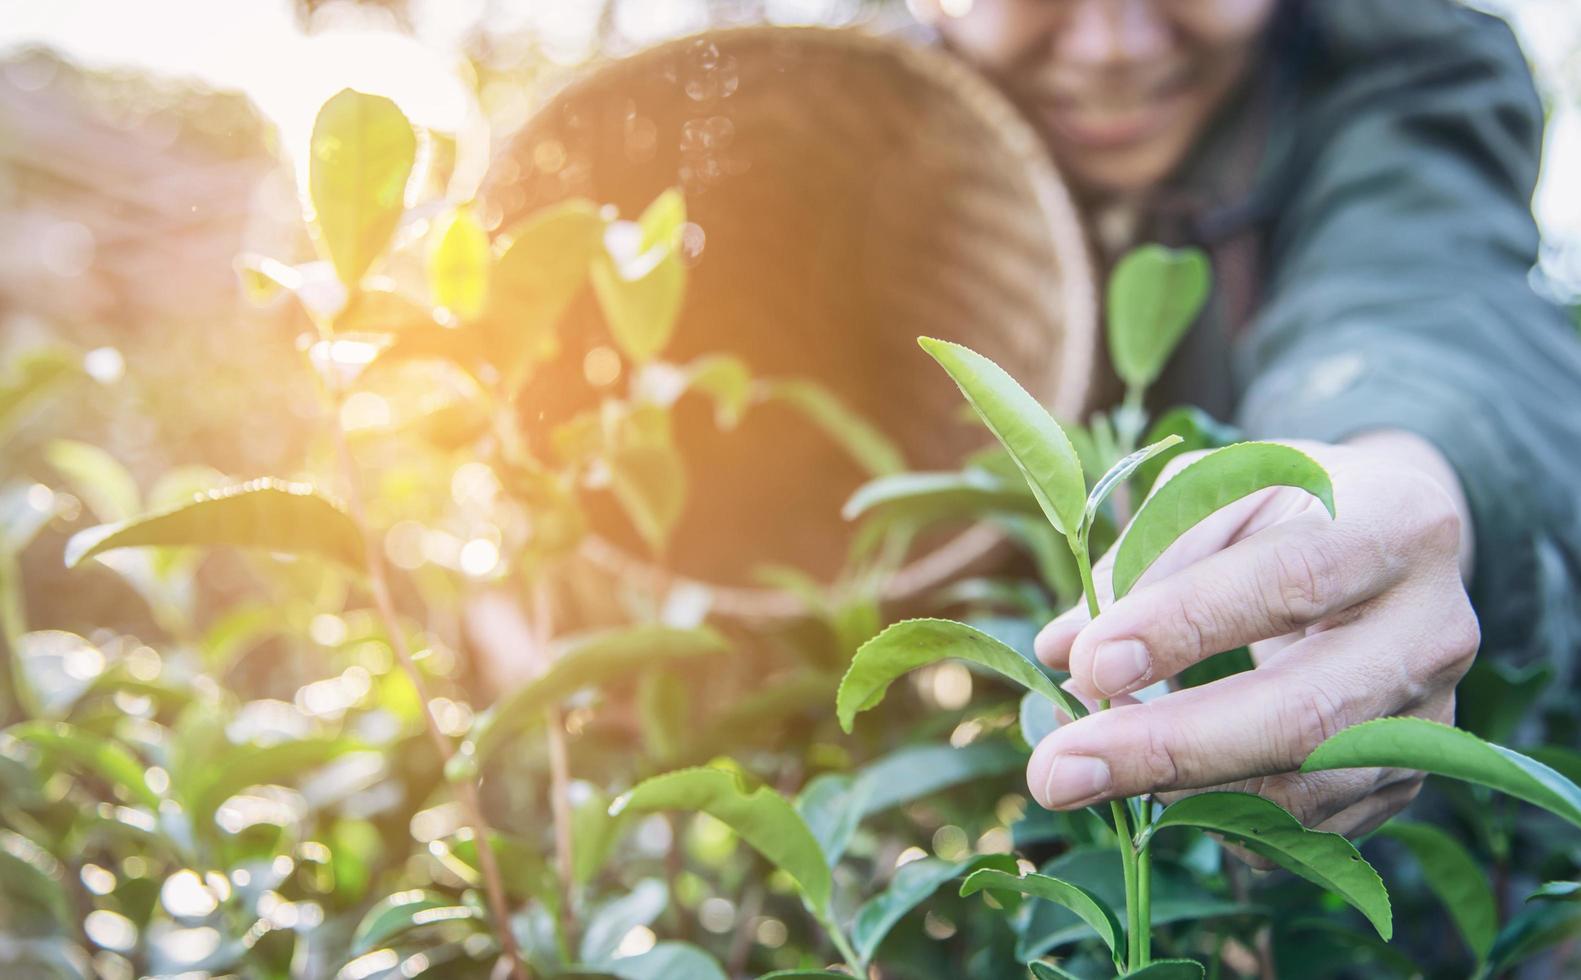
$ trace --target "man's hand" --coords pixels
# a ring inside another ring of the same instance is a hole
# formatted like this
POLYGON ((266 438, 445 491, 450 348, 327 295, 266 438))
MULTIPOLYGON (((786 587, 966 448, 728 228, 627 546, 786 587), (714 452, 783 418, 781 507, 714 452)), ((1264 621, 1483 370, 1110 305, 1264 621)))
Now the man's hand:
MULTIPOLYGON (((1390 431, 1365 437, 1345 446, 1295 443, 1329 469, 1338 518, 1302 491, 1280 487, 1252 495, 1218 512, 1180 538, 1123 598, 1089 622, 1083 604, 1050 623, 1037 638, 1037 654, 1048 666, 1071 671, 1070 689, 1088 701, 1111 697, 1113 708, 1060 727, 1037 747, 1028 766, 1029 789, 1043 806, 1065 810, 1117 797, 1213 787, 1260 793, 1287 808, 1307 826, 1354 835, 1379 825, 1415 797, 1422 776, 1398 770, 1344 770, 1303 775, 1295 772, 1318 743, 1341 729, 1373 718, 1408 714, 1452 723, 1454 686, 1470 665, 1481 638, 1461 577, 1465 502, 1448 464, 1425 441, 1390 431), (1257 669, 1198 688, 1174 691, 1142 704, 1130 696, 1211 655, 1250 644, 1257 669)), ((1113 550, 1094 568, 1101 596, 1108 591, 1113 550)), ((1200 453, 1172 461, 1165 480, 1200 453)))

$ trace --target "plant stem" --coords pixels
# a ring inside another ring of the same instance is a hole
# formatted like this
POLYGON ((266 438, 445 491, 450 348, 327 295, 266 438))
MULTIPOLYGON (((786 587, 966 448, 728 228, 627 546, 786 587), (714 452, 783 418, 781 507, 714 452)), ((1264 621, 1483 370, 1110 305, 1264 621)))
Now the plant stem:
POLYGON ((1142 848, 1136 854, 1136 898, 1137 904, 1136 919, 1140 927, 1137 934, 1137 948, 1131 968, 1133 970, 1148 966, 1151 961, 1150 906, 1151 851, 1147 848, 1142 848))
MULTIPOLYGON (((552 705, 545 709, 545 723, 551 774, 550 799, 555 841, 557 874, 561 885, 560 929, 568 935, 576 931, 576 894, 569 782, 569 762, 562 717, 558 706, 552 705)), ((550 607, 547 585, 540 579, 532 585, 532 632, 535 655, 538 659, 540 672, 547 672, 551 667, 549 645, 551 632, 550 607)))
POLYGON ((855 977, 866 977, 866 972, 862 967, 860 959, 850 945, 842 930, 835 922, 831 914, 821 914, 816 917, 824 925, 826 932, 855 977))
MULTIPOLYGON (((413 658, 397 616, 388 586, 378 540, 367 520, 359 474, 340 421, 342 394, 339 382, 332 382, 330 389, 330 425, 346 488, 351 517, 363 533, 366 572, 378 616, 400 665, 417 693, 426 729, 442 764, 447 770, 454 751, 433 713, 422 676, 413 658)), ((463 813, 474 835, 486 897, 501 950, 510 965, 512 980, 527 980, 528 973, 511 928, 508 905, 498 864, 490 842, 491 829, 484 816, 475 777, 453 780, 463 813)))
MULTIPOLYGON (((1150 920, 1142 890, 1141 878, 1146 868, 1145 859, 1140 859, 1133 840, 1127 800, 1111 800, 1110 808, 1121 858, 1126 902, 1127 941, 1126 964, 1127 972, 1136 970, 1146 963, 1150 941, 1150 920)), ((1089 614, 1094 621, 1101 613, 1084 536, 1072 536, 1069 541, 1081 578, 1089 614)), ((1100 702, 1100 710, 1107 710, 1111 704, 1107 698, 1100 702)))

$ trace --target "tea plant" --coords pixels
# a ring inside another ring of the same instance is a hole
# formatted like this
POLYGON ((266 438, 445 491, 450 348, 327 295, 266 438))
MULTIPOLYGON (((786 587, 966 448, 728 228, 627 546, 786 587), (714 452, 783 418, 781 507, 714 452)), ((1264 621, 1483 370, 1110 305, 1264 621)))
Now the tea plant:
MULTIPOLYGON (((1210 792, 1165 806, 1145 797, 1068 815, 1038 810, 1013 793, 1033 744, 1055 721, 1087 712, 1026 650, 1033 624, 1081 596, 1099 614, 1091 557, 1118 541, 1113 590, 1121 597, 1181 532, 1227 502, 1271 485, 1299 486, 1334 509, 1326 473, 1295 449, 1248 442, 1192 409, 1148 419, 1143 398, 1208 293, 1203 258, 1149 246, 1123 259, 1110 282, 1110 357, 1127 388, 1121 405, 1064 428, 994 364, 958 344, 923 341, 1000 443, 953 473, 905 473, 897 448, 812 381, 760 376, 735 352, 666 360, 684 320, 686 201, 666 190, 630 222, 584 199, 550 206, 492 235, 474 207, 424 201, 426 141, 391 102, 348 90, 324 106, 314 131, 304 198, 319 262, 243 257, 242 283, 301 332, 299 371, 318 398, 299 464, 276 478, 237 480, 203 466, 176 467, 146 488, 105 449, 52 434, 37 451, 9 453, 0 499, 0 621, 8 653, 0 707, 0 959, 6 977, 189 974, 301 977, 613 976, 633 980, 714 980, 727 976, 1200 976, 1201 966, 1247 973, 1260 932, 1272 922, 1283 976, 1323 975, 1319 949, 1351 947, 1381 972, 1415 970, 1386 940, 1396 917, 1378 876, 1345 839, 1310 831, 1261 797, 1210 792), (860 525, 848 570, 831 590, 786 567, 763 576, 806 599, 806 621, 778 629, 708 618, 706 603, 661 572, 696 482, 677 435, 676 412, 695 401, 726 431, 770 401, 802 413, 874 476, 846 505, 860 525), (980 577, 949 585, 930 601, 967 610, 966 622, 921 618, 883 627, 873 584, 931 523, 994 520, 1032 557, 1042 582, 980 577), (53 546, 86 592, 120 582, 147 609, 108 628, 31 629, 21 559, 53 546), (1270 886, 1254 899, 1205 834, 1231 839, 1356 907, 1381 939, 1350 931, 1308 893, 1270 886), (1017 690, 982 684, 974 701, 889 692, 903 673, 959 659, 1017 690), (655 573, 626 580, 587 566, 598 514, 612 509, 655 573), (550 393, 566 360, 583 362, 570 410, 550 393), (1157 486, 1164 463, 1188 450, 1213 450, 1157 486), (869 709, 887 722, 839 741, 869 709), (467 661, 475 648, 497 663, 493 679, 467 661)), ((1558 845, 1534 863, 1522 850, 1581 824, 1574 757, 1550 746, 1524 755, 1500 747, 1539 675, 1485 666, 1465 731, 1390 718, 1340 732, 1311 755, 1306 768, 1416 767, 1457 780, 1476 830, 1469 846, 1429 824, 1394 822, 1379 833, 1417 856, 1482 974, 1490 976, 1577 931, 1576 861, 1558 845), (1536 864, 1549 878, 1520 912, 1501 908, 1471 849, 1497 871, 1536 864), (1483 818, 1495 791, 1555 815, 1547 837, 1525 834, 1507 811, 1483 818)), ((72 358, 44 351, 0 378, 0 430, 79 377, 72 358)), ((1190 685, 1251 664, 1239 650, 1187 672, 1190 685)), ((281 406, 259 403, 251 424, 277 425, 281 406)))

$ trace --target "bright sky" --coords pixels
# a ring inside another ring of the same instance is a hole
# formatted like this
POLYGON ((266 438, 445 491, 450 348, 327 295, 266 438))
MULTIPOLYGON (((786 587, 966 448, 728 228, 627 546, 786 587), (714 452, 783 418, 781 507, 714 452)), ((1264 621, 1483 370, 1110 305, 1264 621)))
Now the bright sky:
MULTIPOLYGON (((528 27, 571 60, 587 49, 599 5, 573 0, 433 0, 413 4, 422 42, 392 32, 330 31, 309 38, 301 34, 287 0, 0 0, 0 50, 28 42, 45 43, 90 66, 139 66, 165 74, 194 76, 216 86, 244 90, 279 127, 288 149, 300 150, 319 104, 347 84, 393 97, 418 124, 453 133, 478 119, 471 90, 461 80, 458 41, 487 8, 492 28, 504 33, 528 27)), ((1546 87, 1556 94, 1542 182, 1536 200, 1536 212, 1551 245, 1560 246, 1553 271, 1581 292, 1581 4, 1573 0, 1475 0, 1475 5, 1505 14, 1514 26, 1546 87)), ((617 7, 617 25, 625 36, 651 40, 706 25, 706 0, 628 0, 617 7)), ((768 0, 771 15, 811 19, 845 5, 836 0, 768 0)))

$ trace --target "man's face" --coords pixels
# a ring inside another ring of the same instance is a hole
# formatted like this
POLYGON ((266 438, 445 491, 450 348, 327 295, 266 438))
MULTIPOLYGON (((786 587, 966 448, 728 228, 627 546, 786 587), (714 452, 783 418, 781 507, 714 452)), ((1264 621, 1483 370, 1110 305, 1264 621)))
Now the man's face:
POLYGON ((1258 37, 1278 0, 919 0, 951 46, 992 76, 1030 113, 1069 176, 1084 187, 1110 193, 1142 190, 1159 182, 1180 162, 1212 115, 1245 72, 1258 37))

